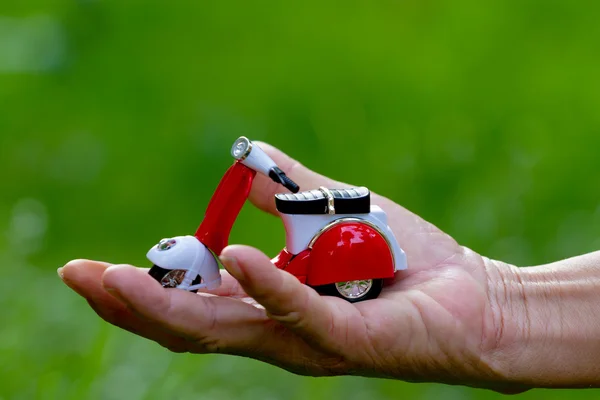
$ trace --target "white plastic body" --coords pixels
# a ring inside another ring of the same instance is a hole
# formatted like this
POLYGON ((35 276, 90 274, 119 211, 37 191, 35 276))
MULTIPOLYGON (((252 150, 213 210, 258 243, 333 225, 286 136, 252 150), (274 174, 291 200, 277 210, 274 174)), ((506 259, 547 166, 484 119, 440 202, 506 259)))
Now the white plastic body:
POLYGON ((221 277, 218 264, 213 255, 195 236, 184 236, 174 237, 176 244, 171 248, 167 250, 159 250, 158 245, 153 246, 147 253, 147 258, 154 264, 162 268, 172 270, 179 269, 187 271, 183 281, 177 288, 186 290, 207 289, 215 289, 219 287, 221 283, 221 277), (195 285, 191 284, 198 275, 202 278, 203 283, 195 285))
POLYGON ((387 216, 383 210, 378 206, 371 205, 370 214, 328 214, 310 215, 280 214, 284 224, 286 232, 286 248, 291 254, 296 255, 308 248, 311 241, 323 227, 337 219, 344 218, 356 218, 365 220, 373 224, 381 230, 385 235, 390 245, 394 261, 395 271, 407 269, 407 262, 405 253, 401 248, 398 243, 393 232, 387 223, 387 216))
POLYGON ((250 152, 245 159, 239 161, 244 165, 264 175, 269 176, 270 170, 275 167, 277 167, 276 163, 257 145, 254 143, 252 143, 252 148, 250 152))

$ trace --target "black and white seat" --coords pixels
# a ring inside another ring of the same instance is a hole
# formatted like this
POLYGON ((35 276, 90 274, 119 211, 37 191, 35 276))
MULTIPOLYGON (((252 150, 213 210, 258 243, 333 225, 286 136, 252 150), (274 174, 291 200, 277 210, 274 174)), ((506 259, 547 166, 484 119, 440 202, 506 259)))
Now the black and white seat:
POLYGON ((279 212, 283 214, 299 214, 308 215, 331 214, 334 209, 334 214, 368 214, 370 211, 370 191, 365 187, 359 187, 348 189, 328 189, 324 188, 302 192, 294 194, 279 194, 275 195, 276 207, 279 212))

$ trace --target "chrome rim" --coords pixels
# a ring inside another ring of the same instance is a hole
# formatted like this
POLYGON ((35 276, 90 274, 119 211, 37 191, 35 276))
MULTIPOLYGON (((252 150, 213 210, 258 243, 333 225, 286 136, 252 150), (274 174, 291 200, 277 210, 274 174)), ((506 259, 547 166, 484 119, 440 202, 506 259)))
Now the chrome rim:
POLYGON ((343 298, 352 299, 356 299, 361 297, 367 294, 370 290, 373 284, 373 280, 353 280, 355 281, 340 282, 335 284, 337 290, 343 298))
POLYGON ((161 283, 163 287, 168 288, 175 288, 180 285, 185 277, 186 271, 184 270, 179 269, 170 271, 161 279, 161 283))

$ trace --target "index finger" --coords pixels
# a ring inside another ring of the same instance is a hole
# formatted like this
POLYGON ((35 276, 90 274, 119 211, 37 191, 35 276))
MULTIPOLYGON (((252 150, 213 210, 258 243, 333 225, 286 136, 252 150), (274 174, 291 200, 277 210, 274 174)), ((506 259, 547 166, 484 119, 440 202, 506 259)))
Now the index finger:
MULTIPOLYGON (((274 147, 266 143, 260 142, 255 142, 286 174, 300 186, 300 190, 305 190, 314 189, 324 185, 326 187, 345 188, 350 186, 346 184, 341 183, 315 172, 309 169, 296 160, 274 147)), ((268 177, 261 174, 257 174, 254 180, 250 194, 249 199, 257 208, 276 216, 278 215, 275 205, 274 196, 285 191, 281 185, 273 181, 268 177)))

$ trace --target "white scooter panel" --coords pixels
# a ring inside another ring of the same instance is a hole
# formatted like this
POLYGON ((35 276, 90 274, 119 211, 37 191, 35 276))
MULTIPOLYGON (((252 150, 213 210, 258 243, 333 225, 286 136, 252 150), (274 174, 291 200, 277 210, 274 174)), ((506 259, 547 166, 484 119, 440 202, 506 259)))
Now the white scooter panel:
POLYGON ((214 289, 220 286, 221 280, 218 258, 203 244, 196 237, 187 235, 162 240, 148 251, 147 257, 153 264, 165 269, 174 270, 183 270, 187 271, 184 279, 178 288, 186 290, 193 290, 205 288, 210 289, 214 289), (192 283, 198 275, 202 278, 202 284, 192 285, 192 283))

